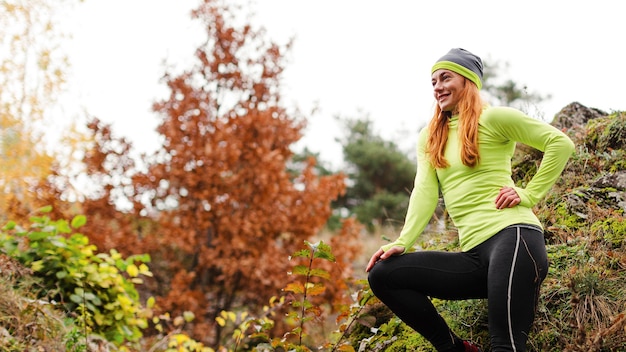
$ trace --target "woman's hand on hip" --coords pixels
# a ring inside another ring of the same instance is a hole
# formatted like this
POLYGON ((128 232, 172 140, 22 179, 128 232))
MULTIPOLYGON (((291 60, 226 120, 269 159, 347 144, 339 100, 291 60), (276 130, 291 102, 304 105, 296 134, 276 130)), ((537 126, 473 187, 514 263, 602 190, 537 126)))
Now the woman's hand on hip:
POLYGON ((513 187, 502 187, 499 192, 498 197, 497 195, 495 202, 497 210, 498 209, 511 208, 518 205, 521 201, 521 199, 513 187))
POLYGON ((383 260, 387 259, 391 256, 403 254, 405 250, 403 246, 394 246, 385 252, 381 249, 378 249, 372 256, 368 263, 366 268, 366 272, 369 272, 376 263, 383 260))

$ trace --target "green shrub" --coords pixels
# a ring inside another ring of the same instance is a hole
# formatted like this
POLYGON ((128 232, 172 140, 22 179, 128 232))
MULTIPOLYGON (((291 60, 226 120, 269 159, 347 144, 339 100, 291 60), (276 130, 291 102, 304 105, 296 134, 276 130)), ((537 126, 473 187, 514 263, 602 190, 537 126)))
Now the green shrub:
MULTIPOLYGON (((142 336, 141 330, 147 327, 147 318, 150 311, 142 306, 139 301, 140 297, 134 285, 142 283, 141 276, 152 276, 146 264, 151 258, 147 255, 139 255, 123 258, 121 254, 112 249, 109 254, 97 252, 97 248, 90 244, 86 236, 75 231, 86 223, 86 218, 82 215, 77 216, 70 222, 63 220, 52 220, 44 215, 32 217, 30 227, 26 230, 12 221, 3 227, 0 236, 0 247, 7 254, 31 269, 36 277, 42 278, 43 289, 52 299, 62 306, 69 316, 75 316, 76 322, 85 331, 85 335, 96 334, 119 346, 127 342, 138 341, 142 336)), ((41 208, 41 213, 49 212, 51 207, 41 208)))

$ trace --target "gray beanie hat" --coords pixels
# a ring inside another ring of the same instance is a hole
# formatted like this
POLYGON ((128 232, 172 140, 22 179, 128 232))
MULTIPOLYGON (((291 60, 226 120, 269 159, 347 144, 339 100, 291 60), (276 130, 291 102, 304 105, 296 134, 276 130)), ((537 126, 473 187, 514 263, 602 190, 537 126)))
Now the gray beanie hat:
POLYGON ((480 57, 462 48, 453 48, 446 54, 439 59, 431 69, 431 74, 440 69, 447 69, 457 73, 465 77, 474 83, 479 89, 482 87, 483 69, 482 61, 480 57))

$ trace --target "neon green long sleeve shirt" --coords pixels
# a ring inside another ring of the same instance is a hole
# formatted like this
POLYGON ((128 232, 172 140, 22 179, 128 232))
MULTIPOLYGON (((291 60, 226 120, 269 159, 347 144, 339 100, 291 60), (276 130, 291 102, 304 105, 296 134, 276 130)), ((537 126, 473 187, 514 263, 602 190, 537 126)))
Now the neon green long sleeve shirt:
POLYGON ((441 190, 447 211, 458 230, 459 242, 462 250, 467 251, 483 242, 507 226, 520 223, 542 226, 531 208, 545 196, 562 172, 575 147, 573 143, 563 132, 544 122, 536 120, 513 108, 501 107, 488 107, 483 112, 479 120, 479 148, 480 162, 474 167, 467 167, 461 162, 458 132, 458 116, 453 116, 449 122, 449 133, 445 153, 445 157, 449 164, 447 168, 435 169, 426 157, 427 127, 421 130, 418 137, 417 150, 417 171, 404 226, 397 240, 382 247, 385 251, 394 246, 401 246, 405 248, 405 252, 412 247, 431 219, 439 200, 439 188, 441 190), (544 152, 540 167, 525 188, 516 187, 511 177, 511 160, 517 141, 544 152), (496 209, 495 201, 500 189, 505 186, 515 188, 521 200, 520 204, 511 208, 496 209))

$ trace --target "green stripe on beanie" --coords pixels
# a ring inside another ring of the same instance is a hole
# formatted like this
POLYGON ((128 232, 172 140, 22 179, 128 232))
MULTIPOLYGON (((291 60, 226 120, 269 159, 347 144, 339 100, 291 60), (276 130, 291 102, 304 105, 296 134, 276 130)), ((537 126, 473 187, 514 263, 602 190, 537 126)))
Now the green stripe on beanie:
POLYGON ((478 75, 474 72, 470 70, 465 67, 454 62, 448 61, 440 61, 435 64, 432 69, 432 73, 439 69, 447 69, 451 71, 455 72, 465 77, 471 81, 476 84, 479 89, 482 87, 482 82, 478 75))
POLYGON ((465 77, 474 83, 480 90, 482 87, 482 83, 483 69, 482 60, 476 55, 464 49, 458 48, 453 48, 445 55, 439 59, 431 69, 431 74, 440 69, 447 69, 457 73, 465 77))

